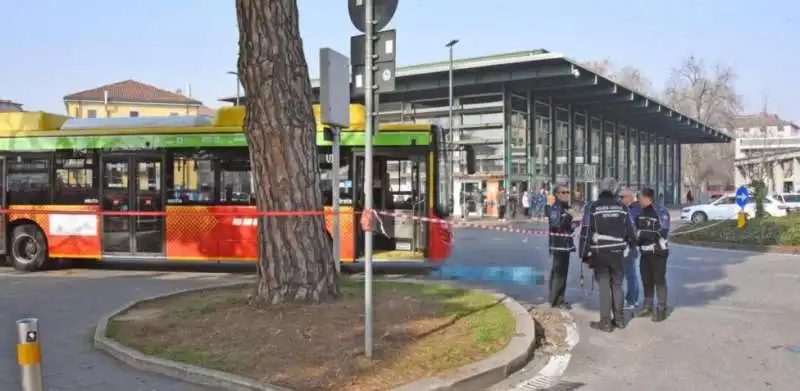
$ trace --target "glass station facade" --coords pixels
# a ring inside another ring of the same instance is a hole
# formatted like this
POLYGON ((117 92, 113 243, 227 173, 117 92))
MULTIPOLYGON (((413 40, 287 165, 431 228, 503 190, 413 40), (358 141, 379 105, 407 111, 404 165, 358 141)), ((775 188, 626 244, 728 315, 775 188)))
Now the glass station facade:
POLYGON ((551 190, 555 184, 566 184, 576 196, 584 200, 596 197, 595 182, 604 177, 615 177, 620 183, 635 189, 651 186, 666 204, 676 204, 679 198, 680 168, 680 144, 645 129, 640 129, 584 108, 577 108, 570 104, 559 104, 549 97, 500 92, 496 93, 454 97, 454 111, 452 128, 449 122, 448 99, 429 99, 421 101, 380 103, 380 122, 428 122, 455 129, 453 141, 457 148, 459 144, 472 145, 476 153, 475 173, 468 174, 464 157, 457 151, 453 153, 455 215, 494 215, 491 196, 500 187, 537 190, 544 188, 551 190))
MULTIPOLYGON (((635 189, 653 187, 661 203, 678 204, 681 192, 681 143, 730 142, 729 137, 650 99, 598 76, 560 55, 543 50, 530 51, 397 68, 395 90, 379 95, 380 122, 433 123, 451 131, 452 165, 453 185, 451 190, 454 216, 497 216, 496 199, 499 187, 533 190, 552 189, 557 184, 567 185, 579 201, 587 201, 596 198, 596 182, 603 177, 615 177, 620 183, 635 189), (464 148, 467 144, 475 154, 475 166, 468 170, 464 148), (453 73, 452 125, 450 120, 449 71, 453 73)), ((318 86, 313 79, 312 84, 318 92, 318 86)), ((233 103, 234 97, 223 100, 233 103)))

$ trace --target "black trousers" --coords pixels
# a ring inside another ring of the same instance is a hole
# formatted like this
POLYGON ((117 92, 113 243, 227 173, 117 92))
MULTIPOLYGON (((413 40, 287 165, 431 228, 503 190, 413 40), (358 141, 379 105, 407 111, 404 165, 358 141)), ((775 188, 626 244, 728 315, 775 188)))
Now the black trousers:
POLYGON ((498 217, 499 219, 503 219, 505 218, 506 210, 506 205, 499 205, 498 208, 498 217))
POLYGON ((662 308, 667 308, 667 287, 666 282, 667 256, 664 255, 642 252, 640 262, 640 271, 644 295, 644 305, 652 309, 654 298, 657 297, 657 307, 662 308))
MULTIPOLYGON (((611 322, 613 320, 619 322, 624 322, 623 303, 624 298, 622 285, 623 281, 622 254, 620 253, 616 259, 612 259, 600 260, 594 268, 594 275, 598 283, 599 298, 600 306, 600 318, 601 322, 611 322)), ((615 255, 606 255, 603 257, 613 258, 615 255)))
POLYGON ((549 304, 554 307, 565 304, 565 297, 567 282, 569 268, 570 254, 569 252, 561 251, 554 251, 552 254, 552 261, 549 285, 549 304))

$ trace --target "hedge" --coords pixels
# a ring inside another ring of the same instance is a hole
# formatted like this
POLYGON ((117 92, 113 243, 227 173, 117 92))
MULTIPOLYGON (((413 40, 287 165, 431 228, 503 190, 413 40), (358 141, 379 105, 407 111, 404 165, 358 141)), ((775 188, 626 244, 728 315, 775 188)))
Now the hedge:
POLYGON ((672 235, 678 242, 685 241, 719 243, 727 243, 768 246, 772 245, 789 246, 800 246, 800 214, 793 214, 786 217, 767 217, 748 220, 744 229, 737 228, 737 220, 713 221, 700 224, 687 224, 674 231, 672 235))

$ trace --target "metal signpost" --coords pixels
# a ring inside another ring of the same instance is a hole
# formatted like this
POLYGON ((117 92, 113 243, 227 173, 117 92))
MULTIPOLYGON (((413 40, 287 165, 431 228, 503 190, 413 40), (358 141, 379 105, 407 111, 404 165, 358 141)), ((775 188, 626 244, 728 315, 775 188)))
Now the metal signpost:
POLYGON ((749 196, 749 192, 746 186, 742 186, 737 189, 736 194, 736 202, 740 209, 738 213, 737 220, 737 227, 741 229, 745 227, 746 223, 746 219, 744 209, 747 203, 749 196))
POLYGON ((330 139, 332 146, 332 167, 330 175, 332 196, 332 222, 333 254, 337 271, 339 273, 341 268, 340 261, 340 181, 339 177, 340 169, 340 132, 342 128, 348 128, 350 124, 349 105, 350 105, 349 58, 329 48, 321 48, 320 53, 320 121, 325 128, 326 139, 330 139))
MULTIPOLYGON (((348 0, 349 16, 354 26, 365 34, 351 38, 352 78, 353 95, 364 95, 366 112, 365 127, 364 209, 365 213, 371 213, 373 206, 373 151, 372 138, 377 126, 377 99, 379 93, 394 91, 395 79, 396 32, 392 30, 381 32, 394 15, 398 5, 398 0, 348 0)), ((373 289, 372 263, 373 242, 372 231, 364 232, 365 272, 365 357, 373 358, 372 324, 373 289)))
POLYGON ((41 352, 38 319, 34 318, 27 318, 16 321, 18 338, 17 351, 17 357, 20 368, 20 381, 22 391, 43 391, 43 375, 41 365, 41 352))

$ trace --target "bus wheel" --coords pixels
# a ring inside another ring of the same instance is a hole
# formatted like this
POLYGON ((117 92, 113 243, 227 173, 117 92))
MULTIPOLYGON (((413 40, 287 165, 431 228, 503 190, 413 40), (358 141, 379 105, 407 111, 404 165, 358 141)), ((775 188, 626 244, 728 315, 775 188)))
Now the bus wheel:
POLYGON ((45 237, 41 230, 37 227, 31 224, 23 224, 14 228, 10 245, 10 261, 15 269, 21 271, 32 272, 41 270, 45 265, 47 258, 47 247, 45 237))

